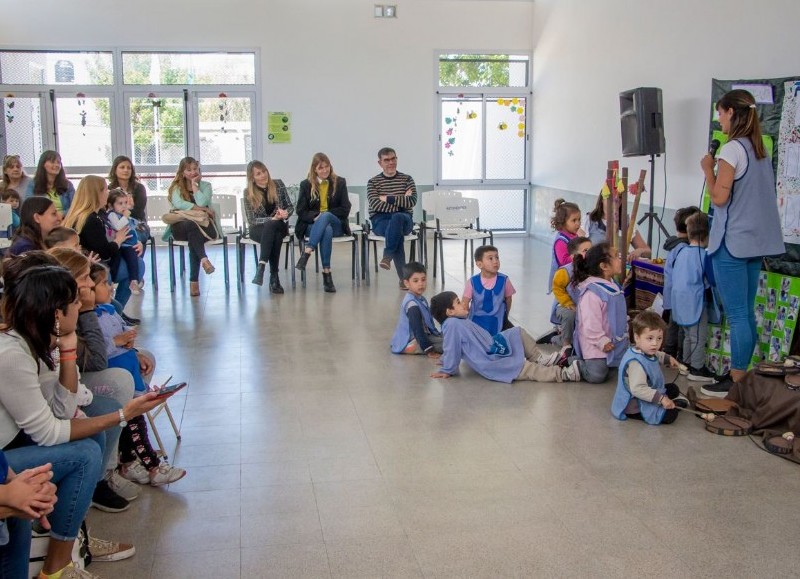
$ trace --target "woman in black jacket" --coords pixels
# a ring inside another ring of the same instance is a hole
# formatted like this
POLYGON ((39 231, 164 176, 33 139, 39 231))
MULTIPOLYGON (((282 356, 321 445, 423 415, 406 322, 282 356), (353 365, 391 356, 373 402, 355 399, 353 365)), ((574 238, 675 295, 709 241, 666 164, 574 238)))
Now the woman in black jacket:
POLYGON ((303 270, 312 252, 319 246, 323 272, 323 284, 325 292, 335 292, 330 266, 332 251, 332 238, 351 234, 348 219, 351 207, 345 179, 336 175, 327 156, 323 153, 316 153, 312 160, 307 179, 303 180, 300 184, 297 206, 298 219, 295 228, 296 236, 301 239, 308 236, 303 255, 298 260, 296 268, 303 270))

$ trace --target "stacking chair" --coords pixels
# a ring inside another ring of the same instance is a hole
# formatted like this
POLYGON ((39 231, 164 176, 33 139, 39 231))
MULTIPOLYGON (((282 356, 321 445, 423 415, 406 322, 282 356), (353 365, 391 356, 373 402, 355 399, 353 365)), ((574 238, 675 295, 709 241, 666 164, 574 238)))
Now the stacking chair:
MULTIPOLYGON (((249 225, 247 222, 245 205, 246 201, 243 197, 240 201, 242 214, 242 226, 236 242, 237 272, 238 287, 241 289, 244 283, 245 269, 245 260, 246 246, 250 245, 253 249, 254 260, 256 268, 258 264, 258 252, 260 245, 260 241, 251 239, 249 229, 249 225)), ((291 256, 291 283, 293 290, 296 286, 296 280, 294 267, 295 257, 294 228, 290 227, 288 235, 284 237, 283 242, 287 249, 285 268, 289 267, 289 256, 291 256)))
POLYGON ((433 267, 433 278, 437 276, 437 243, 438 245, 438 260, 440 264, 442 281, 443 286, 445 281, 443 254, 443 241, 447 240, 464 241, 464 265, 466 266, 468 257, 467 250, 467 242, 470 246, 470 253, 472 253, 475 239, 483 241, 490 239, 489 243, 493 245, 493 234, 491 230, 480 229, 479 204, 478 199, 463 197, 459 198, 447 197, 439 197, 436 202, 435 216, 436 228, 434 232, 433 243, 434 262, 433 267))
MULTIPOLYGON (((228 235, 238 235, 238 231, 234 231, 236 215, 236 195, 215 195, 212 206, 217 216, 217 225, 221 226, 224 218, 227 224, 221 227, 220 238, 206 241, 206 245, 221 245, 223 249, 224 278, 227 292, 229 288, 229 275, 227 241, 228 235), (229 223, 232 217, 234 221, 233 228, 229 223), (231 202, 234 207, 231 209, 231 202)), ((168 241, 170 274, 170 290, 174 293, 176 282, 174 256, 174 247, 180 247, 180 274, 183 275, 185 271, 185 264, 184 247, 188 247, 188 241, 177 241, 171 235, 168 241)))
MULTIPOLYGON (((379 262, 377 252, 377 246, 379 242, 385 244, 385 240, 384 236, 378 235, 373 231, 371 222, 367 218, 365 227, 366 235, 366 244, 372 244, 374 259, 374 268, 377 273, 379 262)), ((415 261, 416 257, 416 246, 420 238, 420 232, 418 224, 413 224, 411 233, 404 237, 404 242, 410 242, 410 248, 409 261, 415 261)), ((366 247, 364 251, 365 259, 364 270, 366 278, 366 284, 370 285, 369 256, 369 247, 366 247)))
POLYGON ((423 261, 425 266, 428 267, 428 232, 436 229, 435 213, 436 205, 436 200, 440 197, 462 198, 461 191, 439 189, 435 189, 430 191, 422 192, 421 195, 422 219, 419 223, 420 233, 420 247, 423 261))
MULTIPOLYGON (((351 204, 350 212, 348 216, 351 234, 332 238, 333 244, 342 243, 351 243, 351 278, 359 286, 361 276, 360 269, 363 265, 363 236, 364 230, 359 221, 360 217, 360 195, 348 192, 348 197, 351 204)), ((304 250, 309 237, 305 236, 299 243, 301 255, 304 250)), ((306 270, 301 270, 301 281, 302 287, 306 287, 306 270)), ((316 272, 319 272, 319 252, 314 252, 316 272)))
POLYGON ((0 238, 0 248, 6 248, 11 246, 12 228, 13 221, 12 212, 12 208, 10 204, 0 203, 0 230, 4 235, 4 237, 0 238))
POLYGON ((147 222, 150 229, 150 236, 147 241, 150 246, 151 275, 154 291, 158 290, 157 264, 156 251, 156 240, 161 238, 166 226, 162 220, 162 216, 166 213, 170 211, 171 207, 168 198, 163 195, 148 195, 147 202, 147 222))

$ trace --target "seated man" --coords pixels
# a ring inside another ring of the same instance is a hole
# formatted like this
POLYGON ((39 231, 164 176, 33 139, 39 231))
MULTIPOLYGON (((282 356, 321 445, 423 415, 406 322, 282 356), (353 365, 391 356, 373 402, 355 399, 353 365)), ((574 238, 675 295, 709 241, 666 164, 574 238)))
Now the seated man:
POLYGON ((397 171, 397 157, 395 151, 387 146, 378 151, 378 162, 383 172, 368 180, 368 208, 374 232, 378 235, 385 237, 385 245, 382 259, 379 264, 382 269, 389 270, 393 260, 399 279, 399 289, 406 289, 402 276, 405 262, 404 237, 410 233, 413 227, 412 212, 417 200, 416 186, 412 177, 397 171))

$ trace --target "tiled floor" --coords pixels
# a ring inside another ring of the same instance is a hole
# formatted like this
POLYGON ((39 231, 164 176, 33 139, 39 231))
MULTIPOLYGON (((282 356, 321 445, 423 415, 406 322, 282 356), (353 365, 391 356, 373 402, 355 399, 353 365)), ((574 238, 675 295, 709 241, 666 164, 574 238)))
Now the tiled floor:
MULTIPOLYGON (((91 511, 89 522, 97 536, 135 541, 138 554, 126 562, 93 564, 91 570, 105 578, 370 577, 796 577, 800 556, 795 544, 800 476, 797 466, 759 451, 749 440, 709 435, 694 416, 684 415, 673 426, 653 427, 613 419, 608 411, 614 385, 516 383, 510 386, 483 380, 469 371, 448 381, 428 378, 434 367, 426 358, 393 356, 387 348, 401 298, 394 272, 374 274, 371 287, 350 285, 347 248, 337 247, 334 262, 338 294, 325 294, 312 268, 307 289, 299 288, 277 297, 249 283, 225 293, 219 252, 210 254, 219 271, 201 280, 203 296, 190 300, 186 281, 169 294, 165 250, 159 249, 161 291, 133 299, 128 311, 142 316, 141 344, 157 353, 159 373, 190 381, 190 387, 170 402, 181 423, 183 438, 172 458, 190 474, 169 488, 146 489, 128 512, 113 515, 91 511)), ((545 328, 550 302, 544 291, 550 249, 532 239, 499 239, 502 267, 517 287, 511 318, 535 333, 545 328)), ((460 246, 449 247, 447 288, 460 292, 464 284, 460 246)), ((161 433, 174 449, 174 438, 165 422, 161 433)), ((430 283, 429 297, 441 287, 430 283)))

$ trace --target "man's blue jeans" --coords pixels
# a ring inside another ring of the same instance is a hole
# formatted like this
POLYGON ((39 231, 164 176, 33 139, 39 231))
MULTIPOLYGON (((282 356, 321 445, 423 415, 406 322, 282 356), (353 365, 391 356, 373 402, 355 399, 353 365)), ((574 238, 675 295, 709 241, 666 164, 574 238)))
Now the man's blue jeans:
POLYGON ((394 213, 380 213, 374 214, 371 218, 374 233, 383 236, 385 239, 384 257, 390 257, 392 258, 399 277, 402 278, 402 271, 406 262, 405 255, 404 240, 405 236, 411 233, 413 227, 413 223, 411 215, 405 212, 398 212, 394 213))

